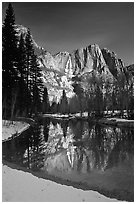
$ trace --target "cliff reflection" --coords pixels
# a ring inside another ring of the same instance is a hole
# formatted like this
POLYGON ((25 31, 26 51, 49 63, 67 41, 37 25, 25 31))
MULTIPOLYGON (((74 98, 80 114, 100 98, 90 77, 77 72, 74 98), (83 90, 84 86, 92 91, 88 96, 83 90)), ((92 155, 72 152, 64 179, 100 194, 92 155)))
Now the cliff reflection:
MULTIPOLYGON (((122 129, 113 127, 101 126, 97 124, 92 124, 92 125, 82 121, 78 121, 77 123, 73 122, 69 122, 69 126, 67 129, 67 136, 64 135, 58 139, 52 140, 48 144, 47 150, 53 149, 49 147, 52 142, 52 148, 54 145, 55 149, 54 152, 49 151, 48 152, 48 157, 45 161, 44 165, 45 169, 49 171, 53 171, 53 169, 60 171, 74 171, 86 173, 97 170, 104 171, 109 168, 119 165, 120 163, 130 159, 133 157, 133 130, 122 129), (49 152, 51 153, 49 157, 49 152)), ((54 133, 57 137, 58 132, 54 133)))
POLYGON ((30 128, 26 133, 22 134, 22 136, 10 141, 3 144, 3 158, 9 161, 14 162, 36 171, 43 169, 49 172, 56 170, 61 172, 65 171, 69 172, 88 173, 92 171, 104 171, 119 165, 122 163, 133 159, 134 149, 133 143, 134 143, 133 135, 134 133, 132 129, 123 129, 115 127, 101 126, 97 124, 80 121, 63 121, 51 120, 47 119, 43 120, 41 124, 37 124, 34 128, 30 128))

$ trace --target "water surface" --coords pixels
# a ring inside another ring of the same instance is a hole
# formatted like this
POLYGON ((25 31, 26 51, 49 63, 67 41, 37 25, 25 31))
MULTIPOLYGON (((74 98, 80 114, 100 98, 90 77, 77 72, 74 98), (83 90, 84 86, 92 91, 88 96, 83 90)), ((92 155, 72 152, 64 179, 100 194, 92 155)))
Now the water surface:
POLYGON ((26 168, 38 173, 46 176, 47 174, 60 179, 65 182, 66 180, 71 185, 75 185, 79 188, 96 190, 107 196, 123 200, 133 201, 134 193, 134 133, 133 129, 130 129, 106 126, 102 126, 98 124, 81 120, 70 121, 64 120, 48 119, 46 118, 41 121, 34 127, 32 127, 20 136, 10 141, 3 143, 3 160, 5 160, 26 168))

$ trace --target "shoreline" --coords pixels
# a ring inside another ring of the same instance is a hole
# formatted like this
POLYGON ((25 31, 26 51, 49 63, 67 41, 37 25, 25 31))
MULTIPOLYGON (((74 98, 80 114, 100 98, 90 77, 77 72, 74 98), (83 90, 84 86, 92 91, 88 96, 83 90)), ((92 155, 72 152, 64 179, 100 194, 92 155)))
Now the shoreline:
POLYGON ((19 166, 15 164, 11 164, 8 162, 2 162, 4 163, 2 167, 3 175, 2 180, 3 192, 2 201, 5 202, 59 202, 83 202, 81 201, 90 202, 118 202, 120 201, 114 198, 107 197, 103 194, 101 194, 97 191, 95 190, 91 190, 88 188, 80 188, 80 184, 73 185, 72 186, 70 182, 63 181, 58 178, 54 178, 49 176, 46 177, 48 178, 40 177, 39 177, 37 172, 31 172, 31 170, 26 171, 25 168, 19 166), (22 195, 17 187, 20 186, 21 188, 20 190, 24 192, 23 193, 22 195), (29 191, 26 187, 30 186, 29 191), (12 183, 12 186, 8 185, 12 183), (31 185, 33 185, 33 188, 31 188, 31 185), (52 195, 52 191, 54 195, 53 197, 52 195), (71 196, 73 193, 73 197, 71 196), (12 182, 15 181, 17 182, 12 182), (8 195, 11 194, 13 195, 8 195))
POLYGON ((44 114, 40 116, 38 116, 39 119, 44 118, 50 118, 58 120, 68 120, 66 121, 73 120, 87 120, 91 122, 91 121, 94 122, 101 124, 114 126, 121 127, 133 128, 134 126, 134 120, 123 119, 121 118, 113 117, 109 117, 105 118, 107 117, 97 118, 99 119, 95 118, 86 116, 78 116, 74 115, 76 116, 69 115, 71 116, 67 115, 51 114, 44 114))
MULTIPOLYGON (((3 166, 6 166, 12 169, 13 169, 27 173, 34 176, 36 178, 42 179, 46 181, 49 181, 54 182, 59 185, 67 186, 68 187, 72 187, 79 190, 83 190, 84 192, 89 191, 91 193, 99 193, 99 196, 104 196, 106 200, 96 200, 94 201, 101 202, 107 201, 110 202, 133 202, 133 199, 128 199, 124 200, 120 194, 117 194, 119 193, 115 191, 111 191, 111 192, 98 187, 95 187, 95 189, 92 185, 92 188, 89 184, 85 183, 81 183, 77 181, 72 181, 68 179, 64 179, 64 178, 49 174, 45 172, 43 172, 39 174, 39 172, 35 172, 30 169, 26 169, 25 167, 21 166, 17 165, 19 164, 15 164, 5 161, 3 161, 3 166)), ((90 202, 88 201, 87 201, 85 202, 90 202)), ((92 201, 91 199, 90 201, 92 201)))
POLYGON ((2 120, 2 142, 5 142, 15 138, 16 137, 17 137, 25 131, 30 127, 30 124, 27 123, 23 121, 19 121, 13 120, 15 121, 2 120))
POLYGON ((122 127, 133 128, 134 126, 134 120, 123 119, 119 118, 102 118, 98 120, 98 124, 99 123, 107 125, 111 125, 113 126, 122 127))

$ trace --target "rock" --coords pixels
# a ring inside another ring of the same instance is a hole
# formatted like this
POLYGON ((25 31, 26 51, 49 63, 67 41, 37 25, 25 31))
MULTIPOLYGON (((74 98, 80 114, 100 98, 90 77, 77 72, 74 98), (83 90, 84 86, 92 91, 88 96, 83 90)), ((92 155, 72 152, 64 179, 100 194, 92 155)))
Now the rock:
MULTIPOLYGON (((54 55, 53 55, 42 47, 38 46, 32 35, 35 52, 37 56, 42 72, 43 76, 43 84, 47 87, 48 91, 49 97, 50 102, 54 101, 58 103, 62 95, 63 90, 65 90, 67 98, 72 98, 75 94, 73 91, 73 85, 72 78, 76 76, 81 76, 88 75, 95 70, 95 74, 101 75, 102 74, 109 78, 113 78, 113 77, 117 79, 120 75, 121 72, 124 72, 127 80, 131 80, 133 74, 134 66, 123 67, 125 66, 122 60, 118 58, 114 52, 110 51, 106 48, 101 49, 97 44, 90 45, 83 48, 77 49, 70 53, 66 52, 60 52, 54 55)), ((28 29, 21 25, 16 25, 15 28, 18 32, 19 37, 22 32, 25 39, 28 29)))

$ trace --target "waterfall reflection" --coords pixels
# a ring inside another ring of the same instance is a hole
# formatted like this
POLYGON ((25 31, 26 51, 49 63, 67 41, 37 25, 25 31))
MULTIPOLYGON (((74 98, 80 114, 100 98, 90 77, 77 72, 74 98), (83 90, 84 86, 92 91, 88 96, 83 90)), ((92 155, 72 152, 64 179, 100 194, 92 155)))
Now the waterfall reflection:
MULTIPOLYGON (((120 158, 119 163, 131 158, 133 156, 133 130, 129 129, 122 129, 115 127, 101 126, 97 124, 90 124, 87 122, 80 121, 74 122, 70 121, 67 130, 67 136, 63 131, 63 136, 58 140, 52 140, 52 146, 54 146, 56 151, 54 151, 52 155, 50 151, 50 157, 48 156, 47 162, 45 159, 44 167, 48 166, 48 170, 53 168, 49 168, 50 166, 58 170, 64 171, 69 168, 68 172, 69 171, 75 170, 73 171, 88 173, 93 170, 98 170, 103 171, 109 168, 111 168, 117 165, 118 158, 120 158), (66 165, 62 165, 62 163, 65 164, 66 165), (131 146, 132 148, 128 148, 131 146)), ((59 133, 57 130, 54 133, 56 138, 58 137, 59 133)), ((65 127, 65 122, 62 126, 62 121, 60 127, 65 127)), ((50 133, 50 137, 52 137, 51 135, 50 133)))
POLYGON ((133 144, 134 142, 133 135, 134 133, 132 129, 124 129, 115 127, 103 126, 93 123, 89 123, 82 120, 74 121, 63 121, 44 119, 41 123, 30 129, 24 133, 21 136, 3 144, 3 159, 14 162, 36 171, 40 170, 42 167, 48 171, 52 171, 57 169, 59 171, 69 171, 67 172, 75 171, 79 173, 87 173, 98 170, 100 171, 104 171, 118 165, 123 162, 133 159, 134 148, 133 144))

